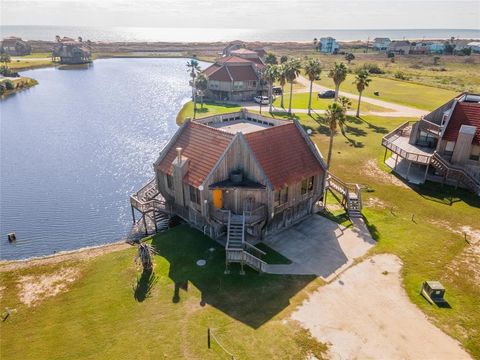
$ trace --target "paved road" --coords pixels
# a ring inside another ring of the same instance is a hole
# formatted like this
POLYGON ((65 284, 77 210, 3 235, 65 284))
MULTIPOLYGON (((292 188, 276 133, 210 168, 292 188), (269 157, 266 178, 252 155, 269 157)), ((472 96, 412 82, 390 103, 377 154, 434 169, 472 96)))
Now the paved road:
MULTIPOLYGON (((404 117, 414 117, 418 118, 429 113, 428 111, 418 109, 406 106, 396 104, 372 98, 366 97, 362 97, 362 102, 366 102, 375 105, 393 110, 394 111, 386 113, 384 112, 369 112, 365 114, 370 115, 404 117)), ((305 91, 309 91, 310 81, 303 76, 299 76, 296 80, 299 84, 305 85, 305 91)), ((319 92, 329 90, 333 90, 328 88, 314 83, 313 86, 313 92, 319 92)), ((340 91, 338 95, 344 96, 348 98, 354 99, 358 99, 358 95, 340 91)))

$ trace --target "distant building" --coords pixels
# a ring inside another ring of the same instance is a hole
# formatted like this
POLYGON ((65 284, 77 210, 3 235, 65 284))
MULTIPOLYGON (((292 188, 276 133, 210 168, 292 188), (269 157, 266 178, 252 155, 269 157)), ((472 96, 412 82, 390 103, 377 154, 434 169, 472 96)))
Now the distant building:
POLYGON ((318 51, 325 53, 335 54, 339 51, 339 46, 334 38, 330 37, 323 37, 319 39, 318 44, 318 51))
POLYGON ((25 41, 20 38, 16 37, 7 37, 2 40, 0 48, 0 52, 8 54, 12 56, 22 56, 27 55, 31 53, 31 46, 25 41))
POLYGON ((445 50, 445 44, 440 42, 431 42, 427 44, 427 45, 429 49, 430 53, 439 54, 443 54, 445 50))
POLYGON ((471 42, 466 45, 472 50, 472 52, 476 53, 480 53, 480 42, 471 42))
POLYGON ((427 43, 423 42, 412 42, 410 48, 409 54, 420 55, 430 54, 430 50, 427 43))
POLYGON ((251 100, 263 90, 260 79, 260 71, 266 66, 257 51, 247 49, 243 47, 236 49, 229 48, 226 52, 230 55, 219 58, 216 62, 203 71, 208 80, 208 86, 205 97, 214 100, 243 101, 251 100))
POLYGON ((389 44, 390 46, 391 40, 388 38, 375 38, 373 42, 373 46, 376 50, 380 51, 384 51, 388 50, 389 44))
POLYGON ((389 149, 393 155, 385 162, 396 172, 407 180, 413 183, 422 183, 426 180, 437 181, 467 188, 480 196, 480 94, 463 93, 432 112, 424 116, 418 122, 407 122, 383 137, 382 144, 385 148, 385 158, 389 149))
POLYGON ((241 49, 246 47, 245 43, 241 41, 237 40, 235 41, 233 41, 226 46, 219 55, 224 57, 231 56, 231 52, 237 50, 241 49))
POLYGON ((52 60, 64 64, 83 64, 91 62, 91 52, 90 48, 88 44, 84 43, 80 37, 76 40, 71 38, 65 37, 61 39, 57 36, 57 42, 54 46, 52 52, 52 60))
POLYGON ((396 54, 410 54, 411 44, 409 41, 393 41, 389 44, 388 48, 388 52, 392 52, 396 54))

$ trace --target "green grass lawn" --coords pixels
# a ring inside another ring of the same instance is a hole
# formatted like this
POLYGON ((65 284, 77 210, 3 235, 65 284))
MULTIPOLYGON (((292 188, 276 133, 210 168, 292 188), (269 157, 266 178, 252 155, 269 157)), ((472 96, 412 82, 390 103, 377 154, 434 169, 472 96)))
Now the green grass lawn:
MULTIPOLYGON (((372 77, 372 80, 368 88, 364 91, 363 96, 369 97, 385 101, 427 110, 433 110, 442 105, 460 93, 455 91, 416 84, 408 82, 378 77, 372 77), (374 96, 374 91, 379 91, 379 96, 374 96)), ((354 84, 354 75, 350 73, 340 87, 340 91, 356 94, 358 93, 354 84)), ((318 82, 321 85, 334 89, 334 83, 325 73, 318 82)))
MULTIPOLYGON (((292 109, 308 109, 309 93, 306 93, 294 93, 292 97, 292 109)), ((334 102, 333 99, 319 99, 316 92, 313 92, 312 97, 312 110, 326 110, 328 106, 334 102)), ((386 108, 370 104, 366 102, 361 102, 361 112, 368 112, 372 111, 377 112, 387 112, 392 110, 386 108)), ((284 107, 288 109, 290 97, 287 91, 284 96, 284 107)), ((356 111, 358 103, 358 100, 351 99, 351 110, 356 111)), ((280 107, 281 103, 281 99, 278 95, 274 102, 274 106, 280 107)))
MULTIPOLYGON (((197 105, 197 118, 206 117, 219 114, 234 112, 238 111, 242 108, 236 104, 227 105, 229 104, 218 104, 210 102, 205 102, 202 110, 200 102, 197 105)), ((182 108, 179 112, 176 120, 177 124, 181 124, 187 117, 193 118, 193 101, 188 101, 190 102, 185 103, 182 108)))
POLYGON ((297 304, 305 298, 307 291, 319 285, 320 281, 311 276, 281 276, 261 274, 248 270, 245 276, 239 275, 239 267, 233 267, 230 275, 224 275, 225 257, 223 248, 214 241, 185 225, 153 237, 151 242, 158 252, 153 274, 144 274, 134 265, 135 248, 107 254, 88 261, 71 262, 0 273, 1 284, 5 287, 1 301, 2 310, 6 306, 17 310, 5 321, 0 323, 2 359, 20 359, 224 359, 228 358, 215 342, 209 351, 207 347, 207 328, 211 327, 219 341, 238 359, 284 359, 286 354, 292 359, 303 359, 310 350, 320 358, 326 347, 317 342, 294 322, 284 320, 297 304), (48 274, 58 271, 62 267, 76 268, 80 273, 79 279, 69 285, 70 291, 45 300, 34 307, 28 308, 18 301, 16 281, 22 276, 48 274), (199 268, 195 263, 199 259, 207 259, 207 265, 199 268))

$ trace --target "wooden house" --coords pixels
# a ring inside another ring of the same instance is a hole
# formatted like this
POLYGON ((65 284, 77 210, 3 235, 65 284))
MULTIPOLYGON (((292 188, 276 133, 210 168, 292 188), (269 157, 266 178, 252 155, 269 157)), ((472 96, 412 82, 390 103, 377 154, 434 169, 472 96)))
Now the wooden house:
POLYGON ((260 72, 265 66, 257 52, 242 48, 230 52, 231 56, 219 58, 216 62, 204 70, 203 74, 207 77, 208 85, 205 97, 209 99, 224 101, 244 101, 251 100, 263 90, 263 86, 260 80, 260 72))
POLYGON ((382 144, 385 148, 385 162, 401 176, 413 183, 422 183, 427 180, 449 183, 456 186, 462 186, 480 195, 480 95, 467 93, 463 93, 417 121, 405 123, 382 138, 382 144), (392 156, 387 160, 386 154, 390 149, 392 156))
POLYGON ((326 165, 318 149, 297 121, 274 119, 243 110, 242 111, 185 122, 164 148, 154 165, 156 178, 131 197, 132 211, 136 209, 143 213, 150 211, 178 216, 215 239, 225 241, 227 262, 241 262, 261 271, 264 264, 255 254, 257 250, 252 243, 260 241, 267 235, 283 230, 312 214, 317 203, 323 199, 327 175, 326 165))
POLYGON ((54 62, 58 62, 62 64, 83 64, 92 62, 91 56, 91 52, 90 47, 79 38, 76 40, 66 37, 61 38, 57 37, 57 41, 53 48, 52 53, 52 59, 54 62))
POLYGON ((20 38, 16 37, 7 37, 2 40, 0 47, 0 52, 8 54, 12 56, 23 56, 31 54, 31 46, 25 41, 20 38))

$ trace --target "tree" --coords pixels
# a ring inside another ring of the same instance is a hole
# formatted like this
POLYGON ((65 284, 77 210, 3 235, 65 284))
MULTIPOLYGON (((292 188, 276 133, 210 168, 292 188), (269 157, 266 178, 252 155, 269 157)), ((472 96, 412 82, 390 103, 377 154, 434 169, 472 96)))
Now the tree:
POLYGON ((287 81, 286 74, 286 68, 285 64, 280 64, 282 65, 278 65, 277 69, 278 75, 278 80, 282 90, 281 95, 281 103, 280 105, 283 109, 284 107, 284 87, 287 81))
POLYGON ((191 79, 190 83, 192 87, 192 98, 194 102, 194 119, 196 115, 196 98, 195 79, 196 77, 200 71, 200 67, 198 61, 194 59, 189 60, 186 65, 187 67, 187 71, 189 72, 191 79))
POLYGON ((281 64, 283 64, 287 62, 288 61, 288 57, 286 55, 282 55, 284 56, 281 56, 280 61, 281 64))
POLYGON ((290 85, 289 109, 288 113, 291 114, 292 104, 293 87, 293 83, 300 73, 301 67, 301 63, 299 59, 292 59, 285 63, 286 70, 286 78, 290 85))
POLYGON ((357 106, 356 117, 360 117, 360 109, 361 97, 364 90, 364 89, 368 87, 372 79, 369 77, 369 73, 365 69, 361 69, 361 70, 357 72, 354 83, 356 86, 359 93, 358 104, 357 106))
POLYGON ((203 110, 204 100, 204 95, 208 87, 208 80, 206 76, 202 73, 198 74, 195 80, 195 87, 197 90, 201 98, 201 107, 203 110))
POLYGON ((309 97, 308 108, 308 115, 312 114, 311 113, 311 105, 312 95, 313 83, 314 81, 319 79, 322 70, 320 62, 316 59, 311 58, 306 61, 304 68, 305 72, 305 73, 310 81, 309 97))
POLYGON ((328 76, 332 79, 335 85, 335 102, 336 100, 337 102, 340 85, 346 78, 348 70, 346 65, 343 63, 337 63, 335 62, 333 67, 330 71, 328 76))
POLYGON ((353 61, 355 58, 355 57, 353 53, 347 53, 345 56, 345 60, 349 61, 348 62, 348 64, 350 64, 352 60, 353 61))
POLYGON ((60 36, 58 35, 57 36, 56 34, 55 39, 58 44, 61 40, 60 36))
POLYGON ((270 114, 272 111, 272 93, 273 83, 277 80, 278 76, 278 70, 277 65, 269 64, 268 63, 262 72, 262 77, 268 85, 269 110, 270 114))
POLYGON ((326 113, 325 120, 329 126, 330 132, 329 147, 327 159, 327 169, 330 168, 331 158, 333 146, 333 137, 335 132, 337 128, 337 123, 343 123, 345 119, 345 114, 344 110, 340 104, 335 102, 328 106, 326 113))
POLYGON ((337 101, 340 105, 344 111, 345 115, 349 109, 350 110, 352 104, 350 99, 344 96, 339 96, 338 101, 337 101))
POLYGON ((5 69, 8 69, 8 62, 9 64, 11 62, 11 58, 9 54, 5 53, 1 53, 3 54, 0 54, 0 62, 4 64, 5 69))
POLYGON ((319 39, 315 38, 313 40, 314 49, 317 50, 318 44, 318 40, 319 39))
POLYGON ((275 54, 271 52, 268 52, 265 57, 265 63, 268 64, 274 65, 278 63, 277 58, 275 54))

